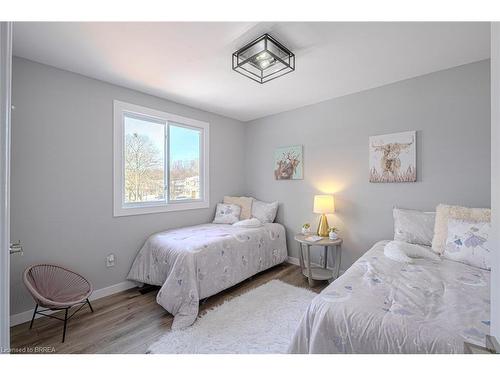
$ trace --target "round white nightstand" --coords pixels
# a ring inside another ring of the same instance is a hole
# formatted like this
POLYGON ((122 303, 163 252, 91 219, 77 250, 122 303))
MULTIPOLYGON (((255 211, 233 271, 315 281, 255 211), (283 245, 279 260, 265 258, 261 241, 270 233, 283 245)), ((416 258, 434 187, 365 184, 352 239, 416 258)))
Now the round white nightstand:
POLYGON ((340 269, 341 257, 341 249, 342 239, 331 240, 327 237, 323 237, 321 240, 315 241, 309 241, 305 239, 311 235, 295 234, 295 239, 299 244, 299 260, 303 275, 307 277, 310 286, 313 286, 313 280, 330 280, 338 278, 340 269), (312 246, 319 246, 324 247, 324 252, 323 267, 319 267, 311 266, 310 247, 312 246), (328 268, 328 250, 330 247, 335 248, 335 258, 334 269, 328 268), (304 260, 304 246, 306 249, 306 256, 304 260))

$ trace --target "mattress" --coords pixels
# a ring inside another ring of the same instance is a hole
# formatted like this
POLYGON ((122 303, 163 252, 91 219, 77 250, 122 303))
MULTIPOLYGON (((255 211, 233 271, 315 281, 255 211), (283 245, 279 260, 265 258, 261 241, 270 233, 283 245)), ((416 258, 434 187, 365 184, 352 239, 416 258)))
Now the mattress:
POLYGON ((258 228, 245 228, 224 224, 207 224, 170 230, 152 235, 146 242, 135 258, 127 279, 162 287, 157 296, 157 302, 174 316, 172 329, 184 328, 192 324, 198 316, 199 300, 211 296, 232 286, 260 272, 285 261, 287 257, 285 230, 281 224, 268 223, 258 228))
POLYGON ((338 279, 326 288, 311 302, 296 331, 289 349, 290 353, 463 353, 464 341, 484 345, 485 334, 489 334, 490 318, 490 272, 460 263, 447 260, 416 259, 414 263, 409 264, 396 262, 384 256, 383 249, 387 241, 381 241, 375 245, 338 279))

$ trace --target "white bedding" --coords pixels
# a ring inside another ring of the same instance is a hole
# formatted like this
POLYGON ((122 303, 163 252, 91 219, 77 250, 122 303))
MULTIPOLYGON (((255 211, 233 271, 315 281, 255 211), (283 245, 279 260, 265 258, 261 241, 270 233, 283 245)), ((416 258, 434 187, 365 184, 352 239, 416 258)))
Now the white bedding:
POLYGON ((287 257, 285 230, 281 224, 268 223, 258 228, 246 228, 223 224, 207 224, 170 230, 152 235, 146 242, 136 257, 127 278, 148 284, 162 286, 157 296, 157 302, 175 316, 172 329, 184 328, 192 324, 198 316, 199 300, 211 296, 236 284, 255 274, 285 261, 287 257))
POLYGON ((415 259, 413 264, 398 263, 384 256, 384 245, 389 241, 383 241, 376 244, 339 278, 314 299, 308 308, 297 329, 289 349, 290 353, 463 353, 464 341, 484 345, 484 336, 489 333, 490 317, 490 272, 460 263, 446 260, 415 259))

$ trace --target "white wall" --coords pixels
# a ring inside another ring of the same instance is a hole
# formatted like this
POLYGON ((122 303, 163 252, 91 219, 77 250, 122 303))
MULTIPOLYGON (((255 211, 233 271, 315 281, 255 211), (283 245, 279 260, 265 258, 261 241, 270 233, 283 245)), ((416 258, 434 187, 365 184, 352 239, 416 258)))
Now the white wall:
POLYGON ((491 296, 491 332, 500 342, 500 23, 493 22, 491 32, 491 185, 492 231, 494 247, 494 251, 492 255, 491 296))
POLYGON ((246 130, 246 147, 247 193, 260 199, 269 201, 277 200, 281 203, 277 219, 287 227, 289 254, 297 257, 298 247, 291 239, 305 221, 316 227, 319 216, 312 213, 313 195, 320 193, 335 193, 337 213, 330 218, 330 224, 340 227, 340 234, 344 239, 342 268, 346 268, 378 240, 393 238, 392 206, 433 211, 439 202, 477 207, 490 207, 490 74, 489 60, 479 62, 407 80, 268 117, 248 123, 246 130), (417 163, 418 183, 376 184, 368 182, 368 136, 397 132, 417 129, 417 163), (304 180, 290 181, 275 181, 273 174, 273 152, 276 147, 297 144, 304 145, 304 180))
POLYGON ((244 181, 244 126, 241 122, 198 110, 134 91, 15 57, 13 64, 13 103, 16 108, 13 115, 12 155, 12 240, 22 240, 25 252, 24 257, 12 257, 11 288, 11 313, 15 314, 34 306, 21 281, 21 273, 27 265, 40 262, 60 263, 80 272, 91 280, 96 290, 124 281, 136 252, 150 234, 166 229, 207 222, 213 218, 215 204, 226 194, 242 194, 244 181), (210 122, 210 208, 197 210, 114 218, 112 208, 112 111, 114 98, 120 100, 204 121, 210 122), (117 266, 109 269, 105 267, 105 256, 112 251, 117 257, 117 266))

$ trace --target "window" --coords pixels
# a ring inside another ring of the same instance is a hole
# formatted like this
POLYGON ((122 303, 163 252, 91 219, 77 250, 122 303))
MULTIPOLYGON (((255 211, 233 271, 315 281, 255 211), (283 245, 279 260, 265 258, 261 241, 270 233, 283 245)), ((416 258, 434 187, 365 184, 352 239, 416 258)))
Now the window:
POLYGON ((154 110, 118 101, 114 101, 114 216, 119 216, 201 208, 209 207, 208 190, 208 140, 209 124, 204 122, 154 110))

